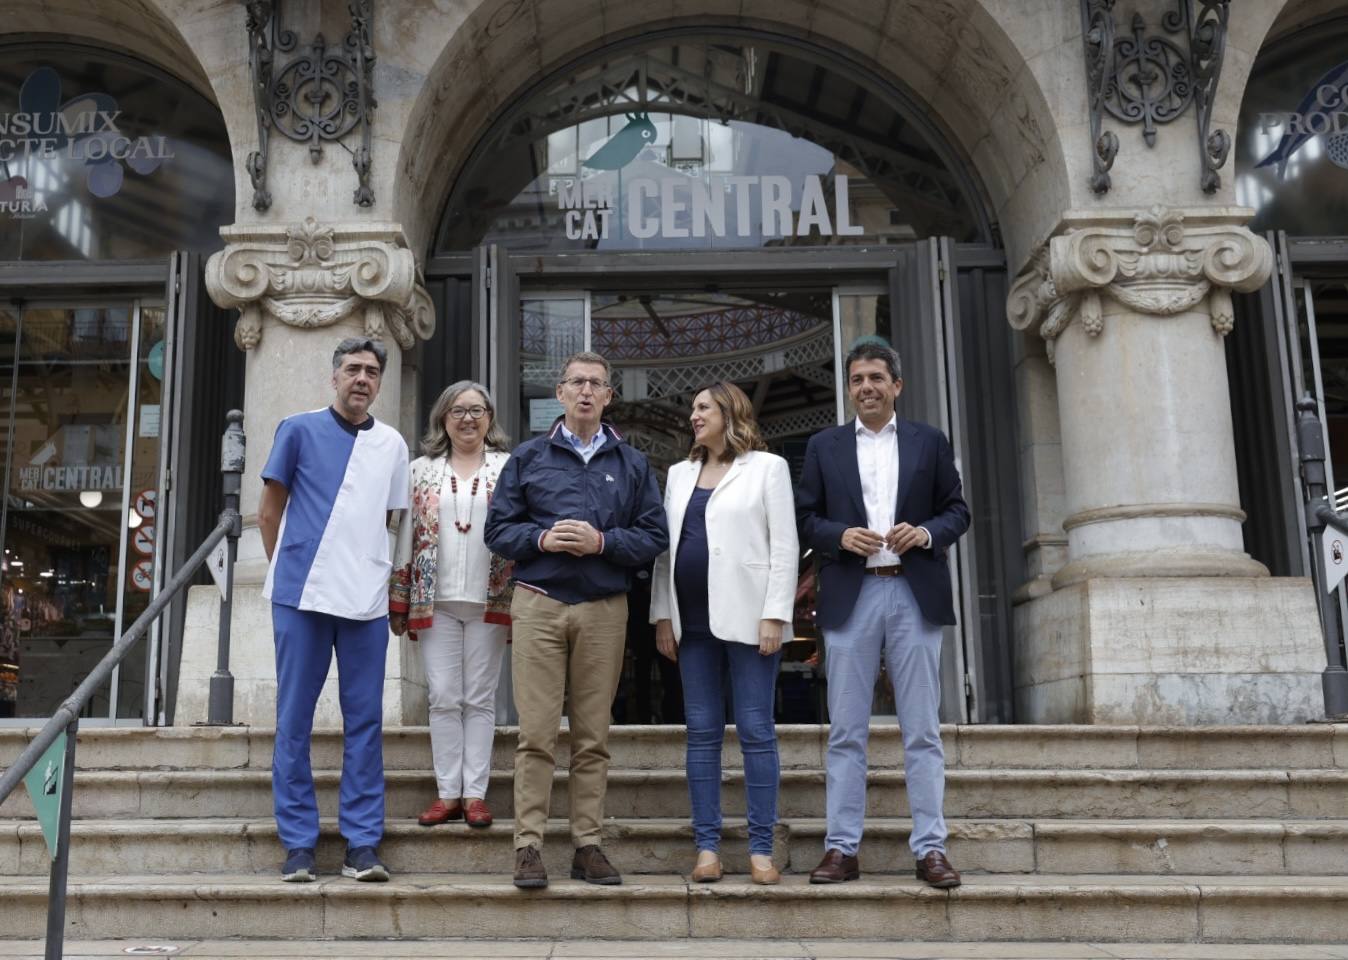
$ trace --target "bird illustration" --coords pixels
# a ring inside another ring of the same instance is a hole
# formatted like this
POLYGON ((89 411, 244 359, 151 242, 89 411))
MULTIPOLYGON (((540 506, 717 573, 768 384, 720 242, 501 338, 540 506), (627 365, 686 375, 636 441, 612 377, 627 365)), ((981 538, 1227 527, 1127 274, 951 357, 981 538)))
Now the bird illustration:
POLYGON ((626 114, 629 122, 588 158, 582 164, 589 169, 615 171, 621 169, 635 159, 644 147, 655 140, 657 133, 655 126, 646 113, 626 114))
MULTIPOLYGON (((1348 60, 1333 68, 1313 84, 1294 112, 1297 116, 1306 117, 1312 114, 1330 112, 1317 103, 1318 91, 1325 85, 1340 89, 1348 75, 1348 60)), ((1289 160, 1316 134, 1303 132, 1295 133, 1290 132, 1283 135, 1275 149, 1255 166, 1263 167, 1276 165, 1279 179, 1283 179, 1289 160)), ((1327 144, 1332 159, 1335 153, 1342 153, 1340 143, 1327 144)), ((1328 139, 1338 142, 1343 134, 1328 139)))

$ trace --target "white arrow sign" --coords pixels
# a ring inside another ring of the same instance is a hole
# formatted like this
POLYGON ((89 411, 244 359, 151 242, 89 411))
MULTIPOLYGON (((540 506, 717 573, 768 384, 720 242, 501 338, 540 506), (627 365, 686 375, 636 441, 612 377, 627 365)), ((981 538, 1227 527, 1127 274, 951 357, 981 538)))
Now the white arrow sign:
POLYGON ((1348 537, 1330 525, 1323 533, 1321 540, 1325 577, 1324 591, 1328 594, 1338 587, 1348 573, 1348 537))
POLYGON ((221 594, 222 599, 226 599, 225 570, 227 555, 227 541, 221 540, 207 557, 206 565, 221 594))

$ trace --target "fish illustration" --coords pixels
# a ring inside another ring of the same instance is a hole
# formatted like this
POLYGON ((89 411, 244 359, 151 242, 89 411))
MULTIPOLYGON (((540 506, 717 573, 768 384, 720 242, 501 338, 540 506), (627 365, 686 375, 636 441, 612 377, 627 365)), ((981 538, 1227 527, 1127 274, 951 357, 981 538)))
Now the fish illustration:
POLYGON ((644 147, 655 140, 657 133, 655 126, 646 113, 626 114, 629 122, 586 160, 582 164, 589 169, 614 171, 622 168, 634 160, 644 147))
MULTIPOLYGON (((1332 69, 1312 85, 1293 113, 1304 118, 1312 114, 1322 113, 1328 116, 1330 112, 1319 104, 1317 99, 1319 90, 1325 86, 1341 88, 1348 76, 1348 60, 1332 69)), ((1289 131, 1283 135, 1276 148, 1266 157, 1257 164, 1257 168, 1276 165, 1279 179, 1283 179, 1289 160, 1304 144, 1318 134, 1305 132, 1293 133, 1289 131)), ((1328 139, 1338 140, 1343 134, 1328 139)))

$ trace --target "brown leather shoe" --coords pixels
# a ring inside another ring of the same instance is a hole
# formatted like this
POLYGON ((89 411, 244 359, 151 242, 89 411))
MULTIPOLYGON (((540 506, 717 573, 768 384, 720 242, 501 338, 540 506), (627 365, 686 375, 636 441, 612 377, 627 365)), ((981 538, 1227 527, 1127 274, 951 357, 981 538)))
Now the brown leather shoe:
POLYGON ((469 827, 484 828, 491 826, 494 818, 484 800, 475 798, 467 801, 464 810, 464 819, 469 827))
POLYGON ((828 850, 819 864, 809 875, 809 882, 813 884, 838 883, 860 879, 859 862, 857 856, 846 856, 839 850, 834 848, 828 850))
POLYGON ((571 878, 599 885, 620 885, 622 881, 621 876, 608 860, 598 845, 592 844, 576 849, 571 870, 571 878))
POLYGON ((961 886, 961 877, 942 851, 932 851, 916 862, 915 873, 917 879, 923 880, 932 887, 944 889, 961 886))
POLYGON ((515 865, 513 883, 517 888, 526 889, 544 888, 548 886, 548 877, 538 849, 532 846, 526 846, 516 849, 515 854, 515 865))
POLYGON ((463 807, 459 800, 448 802, 442 799, 438 799, 418 816, 418 823, 422 826, 432 826, 463 818, 463 807))

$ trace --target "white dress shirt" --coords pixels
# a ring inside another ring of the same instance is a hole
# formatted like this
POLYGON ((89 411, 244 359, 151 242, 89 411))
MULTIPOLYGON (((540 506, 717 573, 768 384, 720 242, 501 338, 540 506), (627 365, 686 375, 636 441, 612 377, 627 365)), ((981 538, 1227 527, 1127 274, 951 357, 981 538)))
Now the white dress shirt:
MULTIPOLYGON (((883 536, 894 526, 899 478, 899 458, 897 438, 897 418, 895 414, 879 431, 870 431, 858 417, 855 422, 858 464, 868 529, 883 536)), ((892 566, 901 564, 901 558, 887 547, 883 545, 880 550, 866 559, 866 567, 892 566)))

